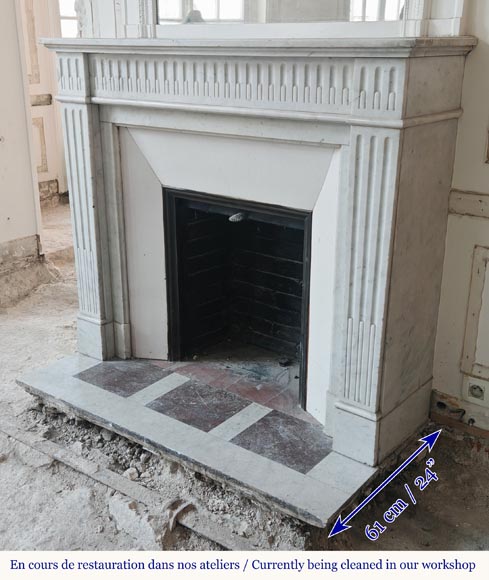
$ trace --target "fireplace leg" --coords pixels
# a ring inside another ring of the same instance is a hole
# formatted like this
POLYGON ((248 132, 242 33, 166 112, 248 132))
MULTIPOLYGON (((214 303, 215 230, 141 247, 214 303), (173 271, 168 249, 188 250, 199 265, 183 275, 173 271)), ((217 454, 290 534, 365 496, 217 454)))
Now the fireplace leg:
MULTIPOLYGON (((73 226, 74 249, 78 283, 79 305, 78 328, 78 351, 91 357, 103 360, 114 356, 114 336, 110 282, 110 269, 106 231, 105 206, 103 191, 103 174, 100 167, 101 156, 99 112, 97 106, 80 103, 63 103, 63 126, 73 226)), ((78 70, 85 70, 81 63, 77 63, 78 70)), ((81 83, 81 93, 86 83, 81 83)))

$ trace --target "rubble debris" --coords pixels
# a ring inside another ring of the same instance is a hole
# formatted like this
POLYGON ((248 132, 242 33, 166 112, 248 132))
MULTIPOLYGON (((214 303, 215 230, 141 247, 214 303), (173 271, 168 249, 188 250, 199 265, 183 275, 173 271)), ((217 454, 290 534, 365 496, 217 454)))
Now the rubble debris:
MULTIPOLYGON (((165 497, 177 497, 185 509, 200 505, 210 513, 219 527, 229 530, 230 537, 245 538, 254 545, 261 547, 265 545, 271 549, 305 549, 310 534, 306 525, 237 492, 220 483, 157 454, 112 432, 110 437, 103 433, 107 430, 75 417, 69 417, 63 413, 46 413, 37 406, 33 406, 19 417, 27 430, 45 433, 50 440, 73 450, 83 458, 97 463, 151 490, 159 492, 165 497)), ((163 512, 156 522, 151 523, 152 530, 151 535, 140 506, 136 510, 129 508, 130 500, 123 507, 118 500, 112 500, 111 512, 119 527, 132 536, 139 525, 143 527, 145 540, 152 546, 158 545, 158 549, 170 549, 178 545, 183 533, 190 534, 185 541, 195 542, 195 549, 199 549, 198 536, 192 539, 190 532, 178 527, 172 531, 168 524, 172 516, 163 512), (134 514, 141 516, 144 520, 136 525, 134 514), (132 518, 127 515, 126 510, 134 513, 132 518)), ((109 502, 120 493, 109 490, 107 497, 109 502)))

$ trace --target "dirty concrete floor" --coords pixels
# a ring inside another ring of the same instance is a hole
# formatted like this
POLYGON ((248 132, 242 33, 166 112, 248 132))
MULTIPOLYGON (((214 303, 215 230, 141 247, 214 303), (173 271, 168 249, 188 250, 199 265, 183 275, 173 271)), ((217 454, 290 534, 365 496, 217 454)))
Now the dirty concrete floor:
POLYGON ((56 205, 46 207, 42 209, 42 227, 43 225, 42 246, 43 252, 53 260, 68 259, 73 258, 73 244, 71 222, 70 205, 64 200, 56 205))
MULTIPOLYGON (((339 549, 374 550, 489 550, 489 441, 479 440, 445 428, 429 456, 413 463, 403 472, 354 519, 352 529, 342 534, 333 546, 339 549), (414 483, 417 477, 425 474, 426 462, 431 456, 435 461, 431 469, 438 476, 438 481, 432 480, 422 492, 414 483), (387 525, 382 516, 399 499, 409 505, 393 523, 387 525), (365 534, 366 526, 371 526, 378 520, 386 529, 377 540, 371 541, 365 534), (404 486, 409 485, 417 503, 413 505, 404 486)), ((413 441, 407 450, 407 455, 416 450, 420 444, 413 441)), ((406 456, 405 454, 384 476, 390 475, 406 456)), ((431 424, 424 435, 437 430, 439 426, 431 424)))
MULTIPOLYGON (((151 527, 152 517, 142 505, 134 511, 128 499, 63 464, 52 461, 44 455, 0 433, 0 550, 158 550, 160 529, 151 527)), ((73 352, 75 343, 76 290, 73 275, 54 283, 43 286, 15 307, 0 312, 0 384, 2 403, 0 407, 0 424, 4 416, 10 423, 14 417, 20 426, 35 401, 15 384, 15 378, 27 368, 35 368, 73 352)), ((210 542, 179 528, 173 547, 177 549, 209 550, 217 547, 210 542)))
MULTIPOLYGON (((53 466, 42 456, 0 434, 0 549, 19 550, 37 549, 44 550, 70 549, 132 549, 136 541, 123 532, 118 533, 110 518, 106 499, 107 489, 61 465, 53 466)), ((0 381, 1 395, 0 416, 15 417, 22 414, 33 400, 15 384, 15 378, 27 368, 33 368, 71 353, 75 345, 75 325, 76 297, 74 273, 65 267, 65 276, 55 283, 42 286, 15 307, 0 311, 0 381)))
MULTIPOLYGON (((0 550, 119 550, 158 549, 158 533, 147 524, 150 518, 143 510, 137 514, 129 508, 127 499, 104 486, 62 464, 50 461, 46 456, 0 433, 0 550)), ((61 275, 51 283, 40 286, 29 296, 14 306, 0 310, 0 419, 19 420, 34 403, 34 399, 15 384, 15 379, 27 369, 40 367, 74 352, 75 346, 77 299, 75 274, 71 257, 69 231, 65 225, 70 208, 62 206, 57 209, 51 207, 47 219, 50 229, 46 246, 48 257, 53 258, 61 275), (57 219, 63 235, 59 240, 55 235, 57 219)), ((196 536, 192 537, 180 530, 179 542, 182 549, 213 549, 212 544, 196 536)))
MULTIPOLYGON (((161 528, 155 527, 153 515, 140 505, 136 511, 131 508, 129 499, 112 491, 62 464, 50 462, 46 457, 19 443, 15 443, 0 431, 0 549, 18 550, 22 549, 67 550, 89 549, 110 550, 161 550, 161 528)), ((107 461, 107 466, 119 473, 131 472, 142 451, 117 437, 100 447, 101 431, 94 426, 73 424, 73 420, 60 416, 51 417, 37 411, 38 403, 14 382, 25 370, 43 366, 75 352, 77 298, 76 293, 76 280, 72 261, 66 259, 67 253, 55 246, 53 254, 60 274, 52 283, 41 286, 24 300, 11 308, 0 310, 0 423, 4 419, 37 436, 46 436, 46 430, 52 431, 51 438, 83 457, 102 465, 107 461)), ((161 461, 161 468, 151 470, 151 479, 137 483, 165 486, 166 496, 174 498, 186 493, 207 503, 207 509, 220 516, 238 536, 246 537, 255 529, 261 527, 271 544, 290 545, 300 549, 303 536, 300 526, 289 518, 257 508, 251 501, 193 474, 189 474, 169 462, 161 461)), ((218 545, 179 526, 165 549, 194 550, 216 550, 218 545)), ((158 462, 153 459, 148 464, 154 468, 158 462)), ((162 497, 163 505, 169 497, 162 497)))
MULTIPOLYGON (((63 465, 50 463, 46 458, 0 434, 0 550, 38 549, 51 550, 77 550, 81 549, 112 550, 158 549, 157 536, 143 513, 136 518, 127 506, 127 500, 103 486, 63 465)), ((353 527, 328 545, 330 549, 385 550, 489 550, 489 496, 487 482, 489 475, 489 442, 478 442, 454 433, 443 433, 433 452, 438 481, 432 481, 424 492, 416 491, 417 505, 411 506, 373 543, 364 534, 365 526, 382 520, 382 515, 398 498, 407 499, 404 483, 409 483, 414 492, 413 479, 424 471, 425 462, 414 464, 353 521, 353 527)), ((15 384, 15 378, 27 369, 43 366, 54 360, 73 353, 75 349, 76 283, 72 262, 66 259, 67 253, 61 252, 56 263, 61 273, 60 279, 42 286, 14 307, 0 311, 0 417, 22 417, 33 404, 33 399, 15 384)), ((173 548, 195 550, 216 549, 216 545, 191 533, 185 533, 176 539, 173 548)))

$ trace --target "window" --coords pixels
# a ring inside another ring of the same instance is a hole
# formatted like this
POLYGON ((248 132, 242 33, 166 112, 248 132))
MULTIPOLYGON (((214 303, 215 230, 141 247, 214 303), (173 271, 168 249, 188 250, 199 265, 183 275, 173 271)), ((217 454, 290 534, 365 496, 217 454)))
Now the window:
POLYGON ((158 15, 160 24, 177 24, 182 22, 191 10, 200 10, 203 20, 210 22, 227 21, 231 22, 244 20, 244 0, 158 0, 158 15))
POLYGON ((62 37, 73 38, 77 37, 78 33, 78 24, 77 17, 75 9, 75 0, 59 0, 59 4, 61 28, 61 33, 62 37))
POLYGON ((402 19, 404 4, 404 0, 352 0, 350 7, 350 21, 389 21, 402 19))

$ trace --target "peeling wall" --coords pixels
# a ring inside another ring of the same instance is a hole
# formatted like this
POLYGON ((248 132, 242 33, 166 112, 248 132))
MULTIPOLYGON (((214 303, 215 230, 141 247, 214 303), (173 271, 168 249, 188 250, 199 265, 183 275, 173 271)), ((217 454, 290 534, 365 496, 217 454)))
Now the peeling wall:
POLYGON ((489 346, 489 277, 487 273, 487 261, 478 259, 489 246, 489 162, 488 155, 489 109, 489 77, 487 70, 489 59, 489 2, 485 0, 469 0, 466 18, 466 33, 478 37, 480 45, 467 57, 462 100, 463 114, 459 125, 452 191, 450 202, 444 271, 435 356, 434 387, 437 392, 438 410, 450 414, 483 429, 489 429, 489 358, 486 352, 489 346), (477 399, 470 395, 472 385, 479 385, 483 392, 483 399, 477 399))
POLYGON ((59 200, 59 195, 67 192, 61 121, 58 104, 53 97, 57 92, 57 83, 55 61, 55 55, 37 42, 40 37, 61 37, 59 9, 58 0, 19 0, 18 4, 24 44, 23 49, 25 57, 31 120, 31 127, 33 147, 32 152, 39 192, 42 205, 56 204, 59 200))
POLYGON ((0 244, 14 240, 39 234, 38 203, 33 184, 29 129, 26 113, 24 68, 21 53, 21 42, 18 31, 15 0, 3 0, 0 22, 0 71, 4 80, 0 94, 0 244))

